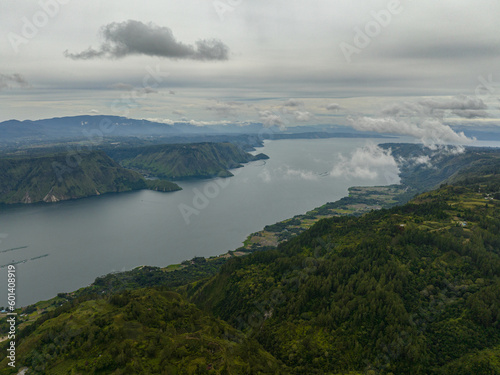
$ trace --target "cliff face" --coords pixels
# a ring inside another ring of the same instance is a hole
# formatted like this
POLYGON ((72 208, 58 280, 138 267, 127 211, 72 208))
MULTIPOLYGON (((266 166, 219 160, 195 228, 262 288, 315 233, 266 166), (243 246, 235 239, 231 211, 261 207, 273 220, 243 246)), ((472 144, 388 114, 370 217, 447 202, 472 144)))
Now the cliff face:
POLYGON ((125 167, 140 170, 158 177, 171 179, 223 177, 233 176, 227 169, 240 167, 242 163, 268 158, 262 154, 255 157, 231 143, 196 143, 194 144, 182 144, 151 146, 117 150, 107 152, 111 157, 119 162, 125 167))
POLYGON ((172 182, 163 180, 146 181, 139 172, 167 179, 226 177, 232 176, 228 169, 240 167, 241 163, 268 158, 262 154, 254 156, 243 151, 237 146, 229 143, 199 143, 193 144, 163 145, 114 150, 109 152, 110 157, 101 151, 76 154, 63 153, 33 157, 17 157, 0 159, 0 203, 9 204, 19 203, 54 202, 104 194, 111 192, 120 192, 143 189, 150 189, 163 192, 179 190, 179 186, 172 182))
POLYGON ((73 199, 103 194, 110 192, 120 192, 147 188, 147 184, 140 174, 123 168, 102 152, 83 153, 69 159, 68 154, 61 154, 31 158, 0 159, 0 203, 11 204, 16 203, 57 202, 63 200, 73 199))

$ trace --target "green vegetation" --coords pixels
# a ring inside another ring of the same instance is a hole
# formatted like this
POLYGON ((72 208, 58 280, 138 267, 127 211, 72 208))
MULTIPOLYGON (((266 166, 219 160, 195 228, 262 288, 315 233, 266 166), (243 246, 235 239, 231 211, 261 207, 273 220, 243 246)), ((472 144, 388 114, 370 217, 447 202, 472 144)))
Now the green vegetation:
POLYGON ((259 341, 267 351, 291 368, 290 373, 337 374, 348 372, 394 374, 455 374, 456 369, 467 363, 471 370, 466 374, 499 373, 498 350, 500 339, 500 201, 485 200, 484 195, 466 187, 445 186, 441 189, 420 196, 407 205, 372 212, 360 217, 337 217, 320 221, 304 233, 272 250, 255 252, 248 256, 229 260, 222 268, 219 274, 206 283, 187 290, 189 297, 196 303, 259 341), (488 369, 477 373, 478 368, 488 369))
POLYGON ((414 188, 414 194, 436 188, 444 182, 454 182, 457 178, 461 179, 472 173, 480 173, 474 171, 479 167, 486 168, 492 165, 498 165, 500 154, 499 150, 495 148, 468 147, 464 149, 451 148, 434 150, 418 144, 383 144, 379 147, 392 150, 392 154, 398 162, 400 173, 400 178, 405 185, 414 188))
POLYGON ((147 189, 164 192, 176 191, 181 189, 176 183, 164 179, 205 178, 216 176, 225 177, 233 176, 227 169, 240 167, 241 163, 268 158, 263 154, 253 156, 241 150, 238 146, 228 143, 201 143, 195 144, 160 145, 139 147, 107 149, 107 153, 121 162, 121 166, 102 151, 63 153, 32 152, 34 157, 20 154, 0 157, 0 204, 51 202, 87 197, 113 192, 120 192, 143 189, 147 189), (149 179, 149 177, 158 177, 162 179, 149 179))
POLYGON ((277 246, 278 244, 288 240, 310 228, 315 223, 322 219, 326 218, 349 215, 358 216, 369 212, 375 210, 392 207, 398 204, 407 202, 414 194, 415 190, 403 185, 391 185, 389 186, 365 187, 353 187, 349 188, 349 196, 341 199, 335 202, 330 202, 312 210, 303 215, 296 215, 294 218, 285 220, 274 224, 265 226, 263 230, 252 234, 245 240, 244 244, 245 250, 261 250, 269 246, 277 246))
POLYGON ((178 190, 182 190, 181 189, 178 185, 173 182, 165 180, 146 180, 145 179, 147 188, 150 190, 165 192, 169 192, 178 190))
MULTIPOLYGON (((427 170, 432 175, 436 168, 446 167, 446 183, 421 176, 424 184, 441 184, 441 188, 418 195, 404 205, 395 204, 422 185, 352 188, 350 197, 269 227, 261 235, 275 235, 291 228, 299 229, 293 237, 275 247, 262 247, 244 256, 243 249, 210 259, 198 257, 171 268, 141 267, 129 272, 109 275, 97 279, 92 286, 27 309, 31 315, 20 329, 18 361, 36 373, 62 374, 75 373, 96 374, 100 373, 257 374, 416 374, 445 375, 500 374, 500 182, 500 160, 495 153, 475 151, 477 156, 457 171, 447 170, 452 161, 443 159, 443 164, 427 170)), ((0 373, 15 373, 7 369, 0 373)))
POLYGON ((131 168, 152 176, 169 179, 222 177, 229 177, 233 175, 227 169, 242 167, 241 163, 268 158, 263 153, 253 157, 232 143, 206 143, 160 145, 129 148, 120 148, 112 150, 107 150, 107 154, 127 168, 131 168))
MULTIPOLYGON (((406 203, 417 194, 437 187, 441 184, 451 183, 456 184, 478 182, 500 173, 500 154, 499 149, 471 147, 463 150, 451 148, 433 150, 418 144, 381 144, 382 148, 391 149, 400 169, 401 184, 397 185, 366 187, 349 187, 349 195, 337 201, 327 203, 308 212, 266 227, 261 231, 251 234, 244 243, 246 250, 259 250, 269 246, 276 246, 280 243, 290 239, 309 228, 320 219, 340 216, 351 215, 359 216, 382 208, 388 208, 406 203)), ((500 198, 500 193, 491 193, 496 195, 496 199, 500 198)), ((496 191, 500 191, 500 186, 496 186, 496 191)))
MULTIPOLYGON (((284 367, 254 340, 249 339, 226 323, 203 312, 176 293, 154 288, 116 293, 109 299, 97 298, 85 300, 81 299, 65 305, 43 318, 24 332, 30 334, 18 347, 17 354, 23 357, 23 363, 31 369, 30 374, 161 374, 239 374, 244 373, 281 374, 284 367)), ((11 373, 8 369, 3 373, 11 373)))
MULTIPOLYGON (((121 192, 148 188, 149 184, 139 173, 125 169, 119 165, 102 152, 96 151, 72 155, 67 153, 41 156, 32 158, 26 157, 0 158, 0 203, 10 204, 18 203, 54 202, 103 194, 111 192, 121 192)), ((179 190, 178 186, 172 183, 158 185, 158 190, 166 191, 179 190)), ((151 184, 152 189, 157 187, 151 184)))

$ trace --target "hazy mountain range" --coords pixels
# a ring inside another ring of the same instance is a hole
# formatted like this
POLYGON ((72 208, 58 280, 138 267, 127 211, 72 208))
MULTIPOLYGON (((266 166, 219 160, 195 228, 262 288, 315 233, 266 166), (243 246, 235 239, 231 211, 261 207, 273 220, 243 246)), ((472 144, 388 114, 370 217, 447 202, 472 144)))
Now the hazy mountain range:
POLYGON ((267 127, 259 123, 210 125, 204 126, 199 126, 186 122, 178 122, 171 124, 113 116, 90 116, 87 115, 36 120, 35 121, 27 120, 23 121, 13 120, 5 121, 0 123, 0 144, 31 143, 70 140, 89 140, 94 141, 102 138, 159 136, 166 137, 187 137, 199 135, 226 135, 259 134, 265 139, 275 135, 278 136, 309 133, 337 133, 344 136, 348 134, 354 136, 380 136, 379 134, 368 132, 360 132, 347 127, 322 125, 312 126, 290 126, 285 129, 278 126, 271 126, 267 127))
MULTIPOLYGON (((132 137, 150 141, 161 139, 161 143, 180 143, 209 141, 213 142, 232 141, 236 143, 257 146, 258 142, 248 138, 242 140, 237 138, 243 136, 258 136, 259 141, 266 139, 353 137, 388 137, 392 135, 366 131, 359 131, 347 126, 335 125, 319 125, 297 126, 290 124, 281 127, 276 125, 268 126, 255 122, 242 123, 238 122, 231 123, 223 122, 219 125, 196 125, 189 121, 182 121, 171 123, 164 123, 141 119, 132 119, 118 116, 88 115, 33 120, 9 120, 0 123, 0 148, 24 147, 31 145, 37 145, 50 142, 54 143, 66 141, 86 141, 95 144, 132 137)), ((500 139, 500 132, 496 126, 479 127, 471 125, 457 127, 451 126, 454 130, 462 132, 468 137, 480 140, 495 140, 500 139)))

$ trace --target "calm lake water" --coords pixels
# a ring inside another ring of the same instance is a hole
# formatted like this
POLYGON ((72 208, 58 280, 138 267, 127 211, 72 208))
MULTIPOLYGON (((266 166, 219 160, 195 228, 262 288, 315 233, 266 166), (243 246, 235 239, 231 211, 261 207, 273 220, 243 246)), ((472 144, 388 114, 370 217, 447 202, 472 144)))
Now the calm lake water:
MULTIPOLYGON (((379 176, 375 178, 363 178, 343 175, 335 178, 329 172, 340 163, 345 166, 350 155, 359 147, 363 147, 367 142, 382 143, 388 139, 327 139, 323 140, 292 140, 266 141, 264 148, 257 149, 270 156, 270 160, 253 162, 233 171, 234 178, 181 182, 182 191, 167 193, 144 191, 107 195, 59 203, 3 208, 0 214, 0 251, 23 247, 19 249, 0 253, 0 266, 13 261, 28 260, 17 265, 17 305, 22 306, 53 297, 59 292, 68 292, 90 284, 98 276, 112 272, 128 270, 140 265, 165 266, 198 256, 218 255, 239 247, 250 233, 260 230, 266 225, 291 217, 347 195, 347 188, 354 185, 384 185, 394 183, 395 167, 379 167, 379 176)), ((0 289, 0 306, 7 306, 6 286, 0 289)), ((0 268, 1 286, 6 285, 6 268, 0 268)))

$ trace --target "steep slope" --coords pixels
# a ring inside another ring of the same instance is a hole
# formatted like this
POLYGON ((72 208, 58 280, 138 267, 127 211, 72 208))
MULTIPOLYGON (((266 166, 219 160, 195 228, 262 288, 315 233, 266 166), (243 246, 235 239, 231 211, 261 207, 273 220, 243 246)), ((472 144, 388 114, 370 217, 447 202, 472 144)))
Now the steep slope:
POLYGON ((371 213, 359 218, 347 217, 322 220, 303 234, 273 250, 260 252, 242 258, 229 260, 222 268, 220 273, 204 285, 187 290, 195 302, 258 340, 266 350, 291 368, 292 373, 323 374, 358 373, 387 374, 500 374, 500 201, 491 198, 500 178, 489 177, 488 181, 493 190, 488 191, 488 185, 483 183, 481 193, 474 189, 449 186, 420 196, 407 205, 371 213))
MULTIPOLYGON (((274 249, 228 260, 216 276, 182 286, 178 290, 201 308, 203 313, 177 295, 152 288, 113 293, 113 277, 100 278, 89 291, 45 315, 35 324, 20 332, 18 359, 22 364, 46 373, 158 373, 167 369, 181 373, 245 373, 338 374, 498 374, 500 366, 500 201, 491 198, 498 189, 500 177, 491 176, 481 183, 481 194, 475 186, 445 186, 435 191, 423 194, 404 206, 372 212, 361 217, 341 217, 322 220, 304 233, 274 249), (288 367, 281 371, 279 360, 288 367), (229 328, 221 318, 237 329, 229 328)), ((174 286, 183 278, 197 280, 183 276, 162 277, 162 271, 146 267, 136 270, 117 288, 159 284, 174 286)))
POLYGON ((119 149, 107 151, 112 158, 118 161, 124 166, 146 172, 158 177, 173 179, 193 178, 226 177, 232 176, 228 169, 240 167, 243 163, 268 157, 262 154, 254 156, 243 151, 237 146, 231 143, 196 143, 194 144, 182 144, 151 146, 125 149, 119 149))
POLYGON ((500 374, 500 190, 500 161, 493 156, 452 174, 454 185, 444 185, 437 190, 422 194, 403 206, 372 212, 360 217, 339 217, 321 220, 308 230, 275 248, 226 261, 215 276, 211 276, 218 267, 203 268, 204 261, 193 265, 199 275, 176 274, 146 267, 127 274, 121 281, 113 275, 98 279, 94 285, 72 302, 67 302, 55 313, 49 313, 21 333, 19 361, 33 369, 47 362, 46 373, 78 372, 85 373, 152 373, 170 364, 181 373, 202 373, 208 371, 233 374, 250 373, 323 374, 450 374, 500 374), (113 295, 113 289, 132 288, 154 284, 172 287, 200 308, 202 312, 178 297, 152 288, 113 295), (72 320, 81 315, 90 317, 90 328, 75 327, 72 320), (177 306, 188 312, 179 319, 168 312, 177 310, 177 306), (127 326, 133 332, 128 336, 114 336, 115 329, 128 334, 127 326), (213 342, 219 343, 220 351, 207 351, 213 342), (172 355, 156 348, 157 344, 171 349, 172 355), (242 344, 245 349, 230 349, 235 342, 242 344), (75 345, 68 347, 68 336, 74 338, 75 345), (122 350, 131 361, 123 362, 122 350), (177 305, 168 305, 171 295, 177 305), (144 340, 150 332, 156 339, 144 340), (288 367, 281 371, 279 361, 288 367), (221 319, 236 329, 228 328, 221 319), (159 325, 160 331, 150 331, 159 325), (192 337, 200 338, 195 344, 192 337))
POLYGON ((452 146, 438 149, 428 148, 418 144, 381 144, 380 147, 387 149, 391 149, 393 155, 398 163, 400 171, 400 178, 405 185, 411 187, 417 192, 421 192, 436 188, 443 182, 452 182, 459 178, 463 178, 465 173, 464 168, 468 168, 469 172, 480 166, 493 165, 498 164, 500 157, 500 149, 496 148, 480 147, 455 148, 452 146))
MULTIPOLYGON (((32 158, 6 158, 0 159, 0 203, 10 204, 16 203, 54 202, 97 195, 112 192, 121 192, 148 188, 148 184, 141 175, 136 172, 124 169, 102 152, 81 153, 76 155, 62 154, 51 155, 32 158)), ((178 186, 169 182, 167 186, 161 186, 161 190, 179 190, 178 186)))
MULTIPOLYGON (((204 313, 175 293, 153 289, 120 293, 107 300, 101 298, 65 305, 37 322, 29 331, 30 335, 19 344, 17 351, 19 361, 30 368, 30 374, 231 374, 285 374, 283 365, 270 355, 254 340, 250 340, 227 324, 204 313)), ((6 366, 5 359, 0 366, 6 366)), ((10 373, 7 368, 2 373, 10 373)))

